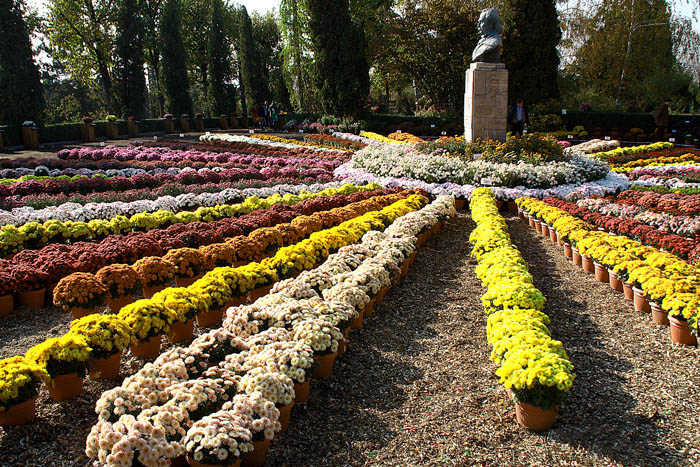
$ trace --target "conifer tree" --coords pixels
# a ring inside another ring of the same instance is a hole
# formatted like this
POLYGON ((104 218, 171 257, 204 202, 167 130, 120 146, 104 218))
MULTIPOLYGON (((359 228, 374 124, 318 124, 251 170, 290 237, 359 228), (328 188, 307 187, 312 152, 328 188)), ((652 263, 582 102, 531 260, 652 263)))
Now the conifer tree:
POLYGON ((43 89, 38 68, 34 61, 28 29, 23 17, 23 4, 18 0, 0 0, 0 33, 3 43, 0 47, 0 123, 15 126, 21 125, 23 121, 31 120, 37 122, 41 120, 43 110, 45 105, 43 89))
POLYGON ((227 114, 227 109, 231 107, 228 101, 231 97, 228 91, 229 87, 226 83, 231 79, 232 69, 230 59, 230 49, 224 29, 223 14, 223 6, 221 0, 212 0, 210 28, 207 47, 209 80, 207 97, 210 111, 215 115, 227 114))
POLYGON ((138 0, 122 0, 117 14, 116 62, 115 73, 118 81, 121 112, 124 117, 133 116, 139 119, 143 117, 146 99, 146 87, 144 67, 144 32, 138 4, 138 0))

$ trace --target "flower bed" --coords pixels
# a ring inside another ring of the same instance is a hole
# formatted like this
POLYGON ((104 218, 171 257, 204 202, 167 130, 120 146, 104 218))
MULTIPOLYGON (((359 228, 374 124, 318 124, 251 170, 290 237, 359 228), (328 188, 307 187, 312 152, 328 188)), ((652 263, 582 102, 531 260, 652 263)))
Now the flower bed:
POLYGON ((192 246, 200 249, 203 260, 213 268, 220 259, 229 258, 233 261, 252 260, 258 255, 265 253, 275 240, 268 232, 267 237, 254 234, 258 229, 263 231, 289 220, 294 228, 280 227, 279 240, 292 238, 305 232, 301 224, 297 225, 294 219, 299 216, 310 221, 316 212, 319 226, 330 226, 340 218, 329 209, 347 207, 337 211, 341 214, 364 209, 365 200, 383 202, 390 199, 397 189, 385 189, 310 199, 292 206, 285 206, 272 212, 259 212, 241 217, 209 224, 193 223, 189 231, 184 231, 182 223, 162 231, 158 230, 126 237, 116 236, 97 244, 81 243, 59 249, 52 245, 38 251, 21 252, 6 264, 7 277, 0 277, 0 287, 8 290, 16 284, 17 271, 21 270, 25 281, 42 286, 54 283, 74 272, 95 272, 114 263, 132 263, 144 257, 154 258, 187 246, 192 246), (251 233, 250 241, 241 242, 239 236, 251 233), (216 243, 232 236, 224 243, 216 243))
MULTIPOLYGON (((275 148, 293 149, 304 148, 305 144, 298 144, 304 142, 280 138, 269 139, 265 138, 248 137, 239 135, 221 134, 202 135, 199 141, 218 144, 223 143, 241 143, 268 146, 275 148)), ((314 146, 313 150, 327 153, 337 157, 346 157, 346 152, 338 149, 325 149, 314 146)))
POLYGON ((197 222, 210 223, 223 219, 233 218, 260 209, 268 209, 277 204, 293 205, 305 200, 322 197, 377 189, 378 185, 355 186, 345 185, 339 189, 329 188, 317 193, 301 191, 299 195, 286 194, 281 197, 278 193, 261 200, 254 196, 241 203, 230 205, 217 205, 213 207, 201 207, 193 211, 172 212, 163 210, 150 213, 143 212, 129 217, 117 216, 108 220, 100 219, 87 222, 79 222, 50 220, 42 224, 31 223, 18 227, 7 225, 0 228, 0 253, 5 255, 15 253, 24 249, 37 248, 50 243, 75 242, 83 240, 98 240, 109 236, 132 232, 146 232, 173 224, 177 225, 197 222))
POLYGON ((625 160, 626 158, 633 157, 640 159, 646 154, 652 154, 658 151, 666 150, 674 147, 673 143, 665 142, 652 143, 654 144, 625 147, 620 147, 607 151, 594 153, 594 157, 613 162, 620 162, 625 160))
MULTIPOLYGON (((681 260, 673 254, 662 251, 621 235, 613 235, 593 229, 590 225, 572 216, 568 212, 550 204, 530 198, 522 198, 516 202, 526 212, 552 226, 563 241, 579 249, 580 254, 587 256, 609 270, 619 280, 637 289, 640 301, 651 301, 663 312, 676 319, 681 326, 685 322, 694 335, 698 335, 698 294, 700 290, 700 269, 681 260)), ((642 304, 636 304, 635 308, 643 309, 642 304)))
MULTIPOLYGON (((488 317, 487 337, 492 349, 491 360, 499 366, 496 373, 506 388, 512 392, 520 413, 529 405, 549 413, 549 423, 531 427, 539 431, 549 428, 558 409, 572 385, 574 377, 573 366, 570 362, 561 342, 554 340, 546 326, 550 320, 542 311, 546 299, 534 285, 526 263, 517 249, 512 245, 505 221, 498 212, 493 191, 486 188, 479 188, 474 192, 470 205, 472 216, 477 225, 469 239, 473 246, 472 253, 478 263, 476 273, 486 290, 481 300, 488 317)), ((518 422, 527 423, 519 415, 518 422)))
POLYGON ((158 460, 165 463, 183 454, 198 462, 221 462, 266 449, 265 443, 287 427, 289 409, 294 402, 306 402, 301 387, 311 379, 313 361, 336 353, 343 338, 340 329, 348 326, 350 318, 362 311, 370 300, 364 287, 366 274, 376 270, 381 271, 377 283, 385 288, 390 285, 389 270, 398 274, 398 265, 408 260, 407 254, 416 248, 416 235, 454 213, 453 200, 444 198, 421 210, 398 219, 384 234, 373 230, 365 235, 361 244, 343 248, 314 272, 324 275, 337 276, 337 263, 347 264, 346 271, 332 288, 328 283, 303 298, 294 298, 293 292, 306 282, 303 275, 280 286, 281 291, 257 301, 254 305, 230 309, 223 329, 212 331, 194 341, 188 348, 172 350, 124 381, 121 386, 103 394, 96 406, 99 419, 87 439, 86 454, 104 464, 112 465, 119 461, 146 461, 148 453, 156 451, 158 460), (214 346, 226 342, 230 351, 222 361, 210 360, 209 365, 216 365, 202 373, 190 371, 183 359, 207 361, 214 346), (340 295, 328 292, 343 288, 347 293, 340 295), (273 320, 277 327, 262 330, 273 320), (365 296, 359 303, 350 297, 365 296), (362 259, 356 263, 357 253, 362 251, 362 259), (288 312, 292 310, 304 310, 303 314, 288 312), (154 386, 154 376, 159 378, 154 386))

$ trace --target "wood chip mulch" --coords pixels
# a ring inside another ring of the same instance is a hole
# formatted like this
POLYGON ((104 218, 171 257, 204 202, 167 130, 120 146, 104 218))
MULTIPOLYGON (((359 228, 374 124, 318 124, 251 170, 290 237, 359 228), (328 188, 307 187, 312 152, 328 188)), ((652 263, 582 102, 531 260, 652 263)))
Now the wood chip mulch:
MULTIPOLYGON (((353 466, 376 465, 495 466, 612 465, 671 466, 700 465, 700 403, 698 350, 671 344, 668 329, 653 324, 648 316, 635 313, 630 302, 564 258, 559 249, 512 216, 507 219, 513 240, 529 263, 537 285, 548 299, 545 311, 553 319, 550 328, 555 338, 562 340, 576 369, 577 380, 553 430, 539 436, 516 425, 513 406, 495 375, 486 340, 486 319, 479 299, 483 291, 474 273, 475 264, 470 260, 468 236, 475 224, 462 212, 420 250, 410 274, 386 296, 362 329, 351 331, 349 352, 338 358, 330 380, 313 380, 309 403, 294 407, 289 430, 272 443, 266 466, 353 466)), ((93 405, 101 392, 117 383, 87 382, 85 392, 76 400, 55 404, 43 389, 38 404, 38 418, 32 426, 0 428, 0 465, 44 466, 88 466, 83 450, 85 438, 96 418, 93 405)), ((133 373, 137 362, 124 359, 122 371, 133 373)), ((45 324, 43 339, 54 326, 45 324)))

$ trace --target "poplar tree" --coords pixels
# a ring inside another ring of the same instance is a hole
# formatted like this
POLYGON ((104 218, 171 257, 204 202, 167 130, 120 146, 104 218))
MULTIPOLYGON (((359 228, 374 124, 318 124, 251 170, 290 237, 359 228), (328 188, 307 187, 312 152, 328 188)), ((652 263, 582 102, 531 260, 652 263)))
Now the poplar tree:
POLYGON ((122 0, 117 14, 116 61, 116 74, 118 83, 120 103, 122 115, 126 117, 133 116, 139 119, 143 117, 145 105, 146 87, 144 67, 144 34, 142 22, 140 18, 138 0, 122 0))
POLYGON ((187 57, 184 46, 181 31, 182 26, 180 0, 166 0, 161 19, 161 27, 160 44, 162 59, 162 77, 167 111, 176 115, 187 114, 192 114, 192 102, 189 92, 189 84, 187 70, 187 57))
POLYGON ((209 80, 207 96, 210 110, 214 115, 219 115, 226 114, 227 110, 230 106, 228 102, 229 97, 227 82, 231 79, 232 70, 229 57, 230 53, 230 49, 225 32, 223 17, 223 6, 221 0, 212 0, 211 16, 210 21, 210 30, 208 40, 207 49, 209 80))

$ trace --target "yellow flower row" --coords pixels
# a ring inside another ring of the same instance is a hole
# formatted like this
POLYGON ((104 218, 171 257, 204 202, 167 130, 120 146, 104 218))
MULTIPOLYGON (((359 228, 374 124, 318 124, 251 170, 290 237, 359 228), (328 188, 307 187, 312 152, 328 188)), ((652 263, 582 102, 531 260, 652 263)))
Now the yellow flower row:
POLYGON ((250 135, 251 138, 276 142, 295 145, 300 146, 304 146, 314 148, 319 148, 332 150, 337 151, 346 151, 346 150, 336 147, 313 142, 304 141, 280 137, 271 135, 259 134, 250 135))
POLYGON ((391 144, 413 144, 405 141, 399 141, 385 137, 382 135, 372 132, 368 132, 364 131, 366 132, 361 132, 359 136, 362 137, 372 139, 381 142, 391 144))
POLYGON ((298 195, 286 194, 282 196, 277 194, 261 199, 256 196, 250 197, 241 203, 208 207, 201 207, 193 211, 184 211, 176 213, 164 210, 139 213, 128 218, 120 215, 111 219, 100 219, 83 222, 50 220, 43 223, 31 222, 18 227, 10 224, 0 227, 0 256, 16 253, 30 246, 34 248, 54 242, 58 242, 95 239, 114 234, 120 234, 136 231, 146 231, 177 223, 208 222, 241 215, 260 209, 268 209, 277 204, 293 205, 309 199, 380 189, 379 185, 371 183, 363 186, 345 185, 340 188, 329 188, 317 193, 304 190, 298 195))
POLYGON ((561 343, 553 339, 547 327, 550 319, 541 311, 546 299, 534 285, 526 263, 517 249, 512 245, 505 220, 499 213, 493 191, 488 188, 479 188, 473 192, 470 206, 472 217, 477 225, 469 239, 473 246, 472 254, 479 262, 475 272, 487 290, 482 297, 482 303, 488 316, 487 331, 488 342, 492 347, 491 360, 500 366, 496 372, 505 388, 512 390, 516 401, 527 402, 545 409, 558 406, 571 387, 574 379, 573 367, 561 343))
POLYGON ((619 147, 613 150, 596 153, 592 156, 605 160, 620 156, 632 154, 641 154, 660 150, 673 148, 675 144, 667 142, 658 142, 647 145, 645 145, 626 147, 619 147))
POLYGON ((612 168, 611 171, 619 173, 626 173, 641 167, 656 167, 672 165, 695 165, 695 163, 700 163, 700 156, 690 153, 680 156, 674 156, 660 157, 648 159, 642 159, 629 162, 612 168))
POLYGON ((423 143, 426 141, 410 133, 399 132, 395 132, 388 135, 390 139, 401 142, 406 142, 410 144, 416 144, 423 143))
POLYGON ((617 236, 594 230, 585 222, 575 218, 564 211, 532 198, 521 198, 515 201, 520 207, 531 215, 542 219, 556 229, 559 235, 578 249, 581 255, 587 256, 614 272, 621 279, 641 288, 650 299, 658 304, 672 316, 687 320, 696 334, 698 330, 700 295, 700 269, 680 259, 674 255, 640 243, 624 236, 617 236))

